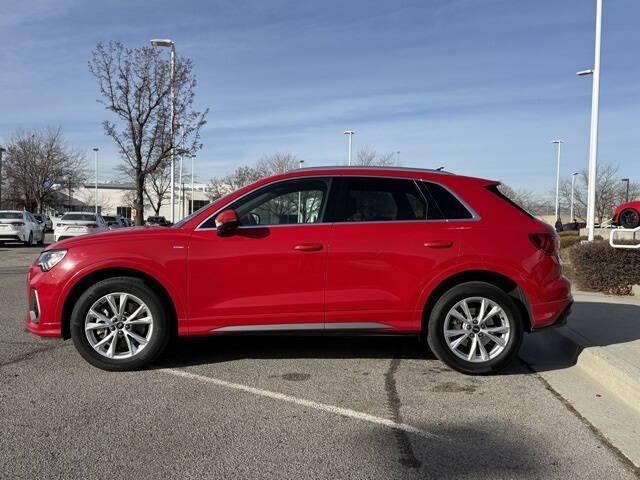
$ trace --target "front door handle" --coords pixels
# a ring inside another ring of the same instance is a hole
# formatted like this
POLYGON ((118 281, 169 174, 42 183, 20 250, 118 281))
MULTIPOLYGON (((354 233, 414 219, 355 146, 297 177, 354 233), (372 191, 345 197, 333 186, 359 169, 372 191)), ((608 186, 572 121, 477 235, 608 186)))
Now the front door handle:
POLYGON ((319 251, 323 249, 323 245, 319 243, 306 243, 304 244, 299 244, 294 246, 294 250, 298 251, 307 252, 319 251))
POLYGON ((424 246, 430 248, 448 248, 452 246, 453 245, 453 241, 441 240, 432 240, 424 243, 424 246))

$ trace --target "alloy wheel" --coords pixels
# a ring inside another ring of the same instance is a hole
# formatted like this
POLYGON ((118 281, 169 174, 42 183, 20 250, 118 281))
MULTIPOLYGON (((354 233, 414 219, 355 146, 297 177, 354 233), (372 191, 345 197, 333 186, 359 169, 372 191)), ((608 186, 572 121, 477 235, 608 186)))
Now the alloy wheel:
POLYGON ((102 356, 112 359, 127 359, 135 356, 141 352, 149 342, 153 333, 153 317, 149 308, 141 299, 128 293, 117 292, 106 294, 93 303, 85 317, 84 326, 85 335, 92 348, 102 356))
POLYGON ((454 355, 466 361, 474 363, 482 363, 494 359, 502 353, 508 344, 511 333, 511 325, 510 320, 502 307, 494 301, 484 297, 469 297, 457 302, 447 313, 444 323, 444 337, 448 347, 454 355))

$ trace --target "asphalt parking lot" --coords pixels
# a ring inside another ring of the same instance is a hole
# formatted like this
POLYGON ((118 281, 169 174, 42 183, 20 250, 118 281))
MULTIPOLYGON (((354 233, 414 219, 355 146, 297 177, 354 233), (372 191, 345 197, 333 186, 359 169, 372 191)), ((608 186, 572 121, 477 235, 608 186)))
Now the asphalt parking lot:
POLYGON ((500 376, 470 377, 449 370, 415 339, 392 337, 219 337, 178 341, 154 367, 140 372, 108 373, 91 367, 75 351, 71 341, 37 338, 24 329, 25 301, 24 286, 27 267, 40 251, 39 247, 0 246, 0 478, 327 478, 637 478, 635 471, 521 361, 500 376))

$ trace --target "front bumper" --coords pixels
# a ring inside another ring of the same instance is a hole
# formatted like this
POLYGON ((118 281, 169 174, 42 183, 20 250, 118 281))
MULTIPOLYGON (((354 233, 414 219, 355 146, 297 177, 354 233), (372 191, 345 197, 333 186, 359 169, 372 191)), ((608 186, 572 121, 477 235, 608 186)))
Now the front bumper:
POLYGON ((62 331, 59 317, 56 313, 58 305, 59 296, 58 273, 54 269, 48 272, 44 272, 34 263, 30 269, 27 278, 27 309, 25 321, 27 330, 37 335, 45 337, 62 337, 62 331))

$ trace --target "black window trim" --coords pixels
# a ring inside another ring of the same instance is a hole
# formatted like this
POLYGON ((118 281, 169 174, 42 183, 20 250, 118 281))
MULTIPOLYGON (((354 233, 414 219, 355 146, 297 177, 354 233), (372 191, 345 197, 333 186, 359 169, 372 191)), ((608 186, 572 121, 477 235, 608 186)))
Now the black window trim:
MULTIPOLYGON (((312 223, 288 224, 258 226, 260 225, 250 225, 238 226, 239 229, 256 228, 301 227, 305 226, 308 227, 322 225, 349 225, 374 224, 389 224, 406 223, 427 222, 431 223, 436 222, 468 222, 479 221, 481 218, 457 193, 451 190, 448 186, 434 180, 411 177, 384 175, 340 174, 336 175, 309 175, 290 177, 273 181, 258 188, 260 189, 270 187, 278 183, 295 180, 326 178, 329 183, 327 191, 327 198, 323 206, 321 217, 323 221, 312 223), (414 182, 417 190, 422 194, 423 198, 427 203, 431 199, 426 198, 421 188, 419 187, 418 182, 425 182, 437 184, 449 192, 468 210, 472 217, 465 219, 429 219, 407 220, 381 221, 346 222, 328 222, 324 221, 327 208, 331 199, 333 179, 338 178, 349 178, 347 177, 366 178, 379 178, 400 179, 409 180, 414 182)), ((229 208, 236 202, 258 190, 254 189, 229 202, 217 209, 198 224, 194 231, 216 231, 216 227, 201 228, 207 221, 221 212, 229 208)))

